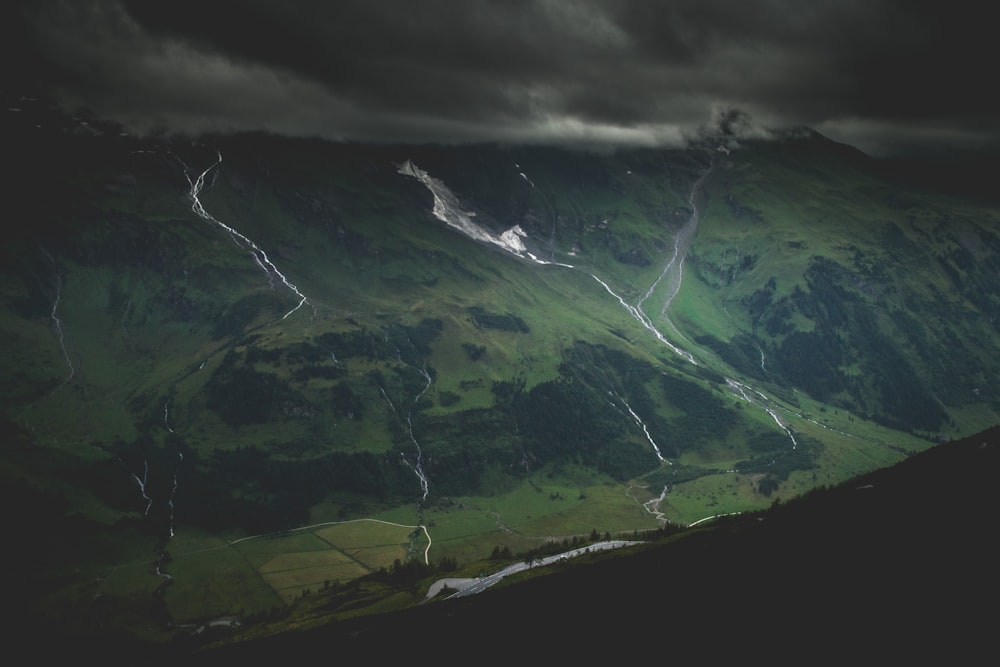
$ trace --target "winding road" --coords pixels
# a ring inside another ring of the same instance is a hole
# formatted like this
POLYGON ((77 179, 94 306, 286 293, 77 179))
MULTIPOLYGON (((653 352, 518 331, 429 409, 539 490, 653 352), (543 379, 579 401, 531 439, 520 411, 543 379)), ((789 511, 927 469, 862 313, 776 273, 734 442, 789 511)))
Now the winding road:
POLYGON ((494 585, 506 577, 532 568, 545 566, 590 552, 614 549, 640 544, 636 541, 612 540, 600 542, 554 555, 534 560, 530 562, 520 562, 512 564, 494 573, 474 578, 446 578, 435 581, 429 588, 426 596, 426 600, 435 597, 446 587, 457 590, 446 599, 471 596, 479 593, 494 585))

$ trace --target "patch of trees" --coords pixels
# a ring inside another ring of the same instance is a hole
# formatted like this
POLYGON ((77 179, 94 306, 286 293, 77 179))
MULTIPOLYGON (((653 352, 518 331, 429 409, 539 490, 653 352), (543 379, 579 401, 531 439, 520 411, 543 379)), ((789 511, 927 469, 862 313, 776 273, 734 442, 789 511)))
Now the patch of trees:
POLYGON ((494 382, 495 409, 510 415, 524 450, 541 462, 576 462, 592 466, 619 479, 632 478, 656 467, 655 452, 623 405, 623 399, 638 414, 664 456, 672 457, 679 454, 679 446, 694 448, 709 440, 724 438, 736 422, 737 415, 722 398, 694 382, 660 372, 650 364, 622 352, 601 346, 578 342, 564 352, 557 379, 540 383, 528 390, 521 379, 494 382), (685 414, 669 420, 659 415, 659 405, 645 386, 651 382, 659 382, 667 399, 685 414))
POLYGON ((253 365, 259 363, 263 363, 275 366, 280 364, 282 356, 282 349, 278 348, 272 348, 266 349, 252 344, 247 347, 245 358, 246 365, 253 365))
POLYGON ((447 391, 441 391, 438 395, 439 404, 443 407, 449 407, 456 404, 461 400, 461 396, 455 392, 447 391))
POLYGON ((725 376, 718 372, 704 366, 699 365, 693 368, 684 368, 684 371, 696 377, 699 377, 713 384, 725 386, 727 383, 725 376))
POLYGON ((809 470, 816 466, 815 462, 823 446, 819 441, 801 435, 797 438, 798 446, 793 448, 789 437, 783 433, 774 432, 760 434, 751 438, 749 445, 755 453, 751 458, 737 463, 734 469, 743 474, 760 473, 766 475, 758 483, 757 491, 768 497, 790 473, 797 470, 809 470), (767 451, 767 447, 774 447, 772 451, 767 451))
POLYGON ((565 351, 563 355, 564 361, 560 371, 566 374, 566 369, 575 368, 580 371, 606 369, 605 376, 600 380, 609 380, 612 372, 619 377, 621 383, 630 386, 648 381, 657 375, 657 370, 650 364, 619 350, 600 345, 593 345, 577 340, 572 347, 565 351))
MULTIPOLYGON (((592 466, 619 479, 628 479, 648 470, 656 464, 655 455, 642 436, 634 434, 635 422, 608 401, 608 385, 602 381, 593 386, 588 381, 595 377, 593 368, 583 368, 572 364, 562 369, 563 377, 541 383, 526 392, 523 380, 494 382, 493 387, 497 408, 510 415, 522 449, 538 463, 555 462, 576 462, 592 466)), ((642 388, 634 387, 633 395, 638 396, 642 388)))
POLYGON ((753 294, 744 299, 744 304, 755 323, 771 304, 776 290, 776 279, 772 276, 766 283, 764 288, 756 290, 753 294))
POLYGON ((331 359, 331 354, 320 346, 309 342, 304 341, 295 343, 284 348, 285 357, 287 362, 291 364, 317 364, 331 359))
POLYGON ((837 333, 827 328, 819 328, 810 332, 794 332, 785 338, 775 355, 775 362, 790 383, 806 392, 815 399, 826 402, 833 402, 835 394, 845 390, 846 384, 839 367, 845 362, 846 348, 837 333))
MULTIPOLYGON (((250 532, 268 532, 302 525, 308 518, 310 508, 334 491, 343 491, 391 501, 400 501, 416 497, 420 492, 419 484, 410 469, 393 457, 366 452, 358 453, 333 452, 317 458, 292 460, 278 458, 257 447, 241 447, 231 451, 217 451, 209 463, 206 479, 219 489, 228 489, 228 494, 215 499, 222 502, 220 508, 202 504, 198 510, 211 514, 221 509, 228 514, 229 524, 237 523, 250 532)), ((197 525, 204 525, 205 521, 194 512, 184 518, 197 525)), ((185 488, 186 506, 191 507, 193 489, 185 488)))
POLYGON ((657 413, 658 407, 644 386, 660 373, 650 364, 621 351, 601 345, 592 345, 578 340, 574 345, 563 353, 563 361, 559 367, 560 376, 571 382, 587 384, 597 395, 605 397, 611 391, 625 398, 652 430, 662 432, 663 426, 657 413))
POLYGON ((526 323, 519 317, 510 313, 504 314, 492 313, 479 306, 473 306, 468 308, 469 313, 472 321, 477 327, 519 333, 528 333, 530 330, 526 323))
POLYGON ((408 348, 425 357, 431 354, 430 344, 439 337, 443 328, 443 323, 440 319, 424 318, 416 326, 410 326, 399 324, 394 324, 386 327, 385 332, 386 336, 392 345, 405 353, 408 348))
POLYGON ((211 340, 218 340, 229 337, 236 337, 242 335, 248 326, 263 312, 276 313, 286 305, 285 301, 275 294, 268 292, 260 292, 242 298, 226 306, 222 312, 213 318, 210 331, 211 340))
POLYGON ((514 415, 527 449, 544 461, 577 461, 585 465, 591 465, 620 479, 627 479, 648 470, 655 462, 654 454, 649 447, 621 437, 635 426, 623 413, 609 405, 604 391, 595 390, 583 383, 559 379, 535 385, 529 392, 518 393, 513 402, 514 415))
POLYGON ((710 335, 703 335, 695 338, 695 342, 715 352, 727 364, 742 375, 759 379, 763 378, 765 374, 761 366, 761 351, 755 338, 747 334, 742 333, 737 335, 728 343, 710 335))
POLYGON ((470 360, 476 361, 483 357, 486 351, 485 345, 475 345, 467 342, 462 344, 462 347, 468 356, 470 360))
POLYGON ((515 378, 510 380, 494 380, 491 386, 491 389, 498 406, 505 407, 511 406, 516 398, 525 390, 525 382, 523 378, 515 378))
POLYGON ((490 560, 495 560, 508 561, 513 559, 513 555, 509 547, 505 545, 504 546, 496 545, 490 555, 490 560))
POLYGON ((642 248, 638 246, 624 247, 615 242, 612 246, 613 256, 616 261, 623 264, 644 267, 651 264, 651 260, 642 248))
POLYGON ((414 435, 421 444, 424 456, 424 467, 437 495, 467 495, 481 493, 488 494, 490 490, 482 488, 484 479, 494 469, 513 475, 523 457, 522 443, 508 413, 493 409, 475 409, 456 412, 445 416, 414 415, 414 435))
POLYGON ((750 434, 747 440, 747 445, 752 451, 757 453, 778 452, 783 452, 791 449, 793 445, 790 438, 785 432, 772 431, 758 432, 750 434))
POLYGON ((425 392, 427 385, 427 379, 424 372, 433 379, 436 375, 436 371, 432 366, 420 367, 415 367, 411 365, 395 365, 386 367, 384 372, 380 369, 374 369, 365 375, 371 386, 381 388, 397 408, 410 405, 418 395, 423 394, 415 406, 416 412, 433 406, 433 402, 430 396, 430 392, 425 392))
POLYGON ((608 406, 595 409, 599 404, 600 398, 588 386, 560 380, 555 380, 538 384, 526 393, 520 394, 514 404, 515 416, 523 434, 531 441, 532 449, 560 458, 590 458, 594 451, 605 443, 617 440, 624 424, 608 406))
POLYGON ((412 558, 403 561, 396 559, 388 569, 381 567, 366 577, 371 580, 397 585, 413 584, 433 575, 457 571, 458 563, 454 558, 445 557, 432 564, 427 564, 419 560, 412 558))
POLYGON ((661 374, 660 379, 661 386, 665 395, 670 402, 686 414, 671 421, 671 440, 695 446, 707 439, 720 439, 725 437, 729 430, 736 422, 737 416, 730 408, 727 402, 715 394, 695 383, 670 374, 661 374))
POLYGON ((215 412, 229 425, 234 427, 246 424, 257 424, 275 420, 292 413, 297 408, 309 408, 309 403, 302 395, 273 373, 258 371, 250 367, 242 366, 237 367, 224 361, 206 385, 207 400, 206 405, 215 412))
POLYGON ((815 257, 805 275, 809 291, 796 287, 790 300, 796 309, 815 323, 812 332, 796 331, 787 335, 773 353, 773 368, 791 383, 818 400, 844 405, 839 396, 850 395, 860 399, 876 399, 872 417, 897 429, 933 431, 939 428, 946 415, 899 346, 879 328, 869 304, 854 291, 845 287, 856 282, 849 271, 827 258, 815 257), (864 373, 860 376, 847 374, 841 369, 849 364, 859 365, 864 373))
POLYGON ((389 358, 392 351, 387 344, 384 337, 365 329, 361 328, 343 332, 325 332, 314 339, 317 346, 328 355, 332 354, 339 359, 359 358, 372 361, 389 358))
POLYGON ((313 344, 303 343, 296 348, 296 355, 304 361, 317 362, 321 360, 359 358, 371 361, 402 358, 405 363, 420 366, 423 359, 431 355, 430 343, 439 337, 444 324, 440 319, 426 318, 413 326, 394 323, 377 332, 361 328, 343 332, 326 332, 316 337, 313 344))
POLYGON ((342 378, 348 375, 347 370, 341 367, 325 365, 308 365, 297 369, 292 372, 292 378, 298 381, 303 382, 313 379, 320 379, 333 380, 342 378))
POLYGON ((977 262, 970 251, 961 246, 952 248, 946 253, 938 253, 937 258, 939 265, 948 276, 957 290, 966 299, 974 305, 993 326, 994 330, 1000 329, 1000 271, 1000 255, 991 255, 977 262))
MULTIPOLYGON (((528 564, 541 560, 546 557, 558 555, 573 549, 579 549, 598 542, 611 539, 610 533, 606 531, 603 536, 594 527, 588 536, 578 535, 566 538, 561 541, 549 541, 539 546, 517 554, 514 558, 528 564)), ((505 548, 505 553, 509 554, 510 550, 505 548)))
POLYGON ((661 489, 668 486, 694 480, 704 476, 719 474, 719 470, 675 463, 674 465, 663 467, 642 476, 643 481, 655 489, 661 489))
POLYGON ((324 405, 334 414, 358 421, 362 420, 365 413, 365 406, 363 400, 346 384, 342 382, 324 391, 327 401, 324 405))

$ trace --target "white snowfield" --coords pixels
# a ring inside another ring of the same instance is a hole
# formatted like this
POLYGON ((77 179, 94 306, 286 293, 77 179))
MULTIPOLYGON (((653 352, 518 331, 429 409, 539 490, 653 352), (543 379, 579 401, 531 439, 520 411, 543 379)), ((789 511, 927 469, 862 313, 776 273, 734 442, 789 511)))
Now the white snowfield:
POLYGON ((497 246, 514 255, 537 264, 563 266, 571 269, 572 265, 542 260, 528 251, 523 239, 528 238, 526 233, 517 223, 501 234, 497 235, 484 228, 472 219, 476 213, 463 210, 458 199, 444 183, 416 166, 410 159, 398 166, 398 173, 415 178, 428 188, 434 198, 432 213, 437 218, 472 239, 497 246))

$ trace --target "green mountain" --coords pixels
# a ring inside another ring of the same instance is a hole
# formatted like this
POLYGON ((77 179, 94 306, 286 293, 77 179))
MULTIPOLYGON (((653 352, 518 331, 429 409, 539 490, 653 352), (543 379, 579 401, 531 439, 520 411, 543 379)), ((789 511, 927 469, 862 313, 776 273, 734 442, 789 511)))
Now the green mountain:
MULTIPOLYGON (((631 534, 755 509, 898 462, 937 443, 982 430, 998 421, 994 379, 1000 375, 1000 217, 994 203, 894 181, 879 162, 807 130, 737 146, 723 136, 684 150, 648 149, 599 154, 544 147, 355 145, 257 135, 138 139, 94 118, 64 116, 34 99, 10 99, 4 121, 5 197, 13 216, 2 251, 2 482, 12 498, 4 515, 16 543, 7 550, 8 571, 25 573, 18 588, 27 614, 82 634, 117 630, 153 640, 275 614, 316 591, 407 567, 454 569, 506 548, 516 554, 592 533, 631 534)), ((410 604, 395 598, 369 600, 370 609, 410 604)))

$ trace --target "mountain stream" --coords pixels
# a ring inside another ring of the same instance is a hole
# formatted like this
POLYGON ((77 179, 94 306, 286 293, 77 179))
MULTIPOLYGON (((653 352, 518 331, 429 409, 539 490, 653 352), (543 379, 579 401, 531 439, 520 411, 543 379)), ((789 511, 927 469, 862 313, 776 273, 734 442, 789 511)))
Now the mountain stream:
MULTIPOLYGON (((714 158, 694 182, 687 199, 691 214, 688 220, 674 236, 672 254, 655 280, 634 305, 629 303, 596 274, 590 274, 630 315, 662 344, 690 364, 699 365, 695 355, 668 339, 643 309, 643 305, 652 297, 661 284, 665 283, 666 295, 658 316, 670 327, 677 337, 686 342, 683 335, 669 318, 669 310, 681 287, 684 261, 697 232, 701 214, 699 203, 705 183, 715 166, 714 158)), ((426 186, 434 198, 433 215, 471 239, 496 246, 521 259, 537 264, 556 265, 574 270, 572 265, 541 260, 529 251, 523 241, 528 236, 518 224, 498 236, 484 228, 475 221, 475 212, 463 210, 457 196, 443 183, 408 160, 397 168, 399 173, 416 179, 426 186)), ((765 411, 790 440, 793 448, 797 448, 798 443, 792 430, 778 414, 778 409, 768 396, 744 383, 726 376, 727 386, 735 397, 765 411)), ((645 424, 623 398, 609 391, 613 398, 620 400, 632 420, 640 427, 661 464, 673 464, 662 456, 660 449, 645 424)), ((661 522, 667 520, 658 509, 670 489, 668 484, 659 496, 642 505, 661 522)), ((515 164, 520 175, 528 186, 537 191, 537 185, 515 164)), ((608 401, 617 409, 616 401, 608 401)), ((763 367, 763 349, 760 361, 763 367)))
POLYGON ((240 247, 248 247, 250 255, 258 266, 268 276, 269 282, 273 285, 273 277, 277 276, 281 283, 299 299, 297 305, 283 315, 282 320, 286 319, 305 304, 308 298, 292 283, 288 279, 269 258, 265 251, 249 238, 234 228, 222 222, 206 211, 199 198, 200 193, 204 186, 206 175, 222 163, 222 154, 217 152, 217 161, 205 169, 198 177, 193 180, 186 165, 181 161, 190 189, 189 195, 194 213, 204 220, 220 227, 226 231, 240 247))

